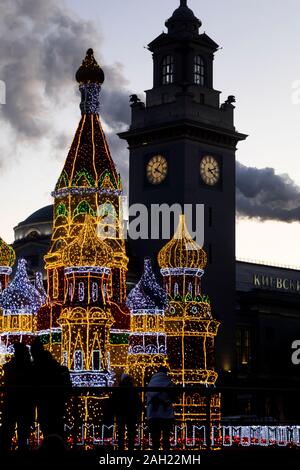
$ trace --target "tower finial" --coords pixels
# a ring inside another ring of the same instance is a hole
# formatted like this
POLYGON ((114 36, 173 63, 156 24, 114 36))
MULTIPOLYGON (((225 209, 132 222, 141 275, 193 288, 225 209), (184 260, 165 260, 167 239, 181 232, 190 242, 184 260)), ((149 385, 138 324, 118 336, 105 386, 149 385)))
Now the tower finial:
POLYGON ((183 7, 187 7, 187 0, 180 0, 180 6, 183 7))

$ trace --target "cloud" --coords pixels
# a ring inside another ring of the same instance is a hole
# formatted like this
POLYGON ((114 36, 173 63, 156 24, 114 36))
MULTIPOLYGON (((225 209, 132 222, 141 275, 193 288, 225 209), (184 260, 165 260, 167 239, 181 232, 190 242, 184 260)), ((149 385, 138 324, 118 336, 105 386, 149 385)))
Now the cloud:
POLYGON ((236 186, 237 184, 236 192, 237 214, 240 217, 254 218, 262 220, 274 220, 287 222, 300 221, 300 187, 286 174, 278 175, 273 168, 266 168, 260 169, 253 167, 249 167, 237 162, 236 186))
MULTIPOLYGON (((103 118, 113 133, 122 130, 129 121, 129 97, 131 93, 121 64, 106 65, 102 63, 101 54, 102 34, 97 25, 90 21, 83 20, 70 10, 62 0, 48 0, 44 2, 33 0, 2 0, 0 4, 0 15, 1 19, 0 30, 0 79, 6 83, 6 104, 0 108, 0 125, 9 126, 14 135, 16 144, 29 143, 33 145, 42 139, 47 139, 53 141, 54 153, 59 154, 59 150, 67 151, 72 139, 72 134, 64 129, 63 120, 58 128, 56 121, 59 120, 60 112, 71 102, 79 103, 79 96, 74 76, 89 46, 94 49, 96 58, 101 64, 105 72, 106 78, 102 93, 102 102, 103 118)), ((123 167, 123 156, 120 162, 123 167)))

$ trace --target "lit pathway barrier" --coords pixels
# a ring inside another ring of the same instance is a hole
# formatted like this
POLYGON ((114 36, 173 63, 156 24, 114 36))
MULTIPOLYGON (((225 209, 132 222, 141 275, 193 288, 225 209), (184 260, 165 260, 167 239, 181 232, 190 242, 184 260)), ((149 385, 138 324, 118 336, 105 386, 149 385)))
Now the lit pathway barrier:
POLYGON ((259 426, 255 425, 251 426, 214 426, 212 429, 212 447, 223 447, 223 448, 235 446, 249 447, 250 446, 277 446, 281 447, 292 446, 300 446, 300 426, 264 426, 266 425, 259 426))
MULTIPOLYGON (((182 450, 194 450, 226 449, 234 447, 246 448, 253 447, 268 447, 291 448, 300 447, 300 425, 293 423, 272 424, 263 422, 259 423, 238 423, 221 425, 220 415, 215 413, 215 409, 212 405, 213 400, 202 400, 202 398, 213 397, 222 392, 224 388, 203 388, 195 386, 186 388, 177 387, 176 394, 190 394, 197 398, 189 404, 193 413, 177 413, 170 440, 171 451, 182 450)), ((95 387, 91 388, 79 387, 74 387, 69 401, 65 418, 65 441, 70 448, 87 449, 99 448, 108 446, 118 450, 118 429, 115 414, 107 411, 111 409, 107 406, 111 392, 123 391, 117 387, 95 387), (82 412, 86 410, 87 398, 93 399, 93 404, 98 413, 94 417, 82 412)), ((152 447, 151 435, 144 406, 139 423, 136 427, 135 449, 148 450, 152 447)), ((37 447, 42 443, 43 437, 37 422, 32 429, 29 442, 31 448, 37 447)), ((148 391, 166 391, 166 388, 154 387, 150 388, 142 387, 136 387, 138 393, 142 394, 148 391)), ((6 392, 9 388, 0 387, 0 404, 2 391, 6 392)), ((14 439, 12 447, 16 449, 16 439, 14 439)), ((238 389, 234 388, 229 390, 234 392, 238 389)))

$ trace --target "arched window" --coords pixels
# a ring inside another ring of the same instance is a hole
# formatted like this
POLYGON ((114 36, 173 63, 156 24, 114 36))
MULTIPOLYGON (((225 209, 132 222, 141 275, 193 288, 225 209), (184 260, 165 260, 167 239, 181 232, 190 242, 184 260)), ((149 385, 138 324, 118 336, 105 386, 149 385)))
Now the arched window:
POLYGON ((200 55, 196 55, 194 58, 194 83, 198 85, 204 86, 205 84, 205 64, 203 59, 200 55))
POLYGON ((101 369, 100 356, 100 350, 93 350, 92 361, 92 369, 96 371, 99 371, 101 369))
POLYGON ((69 298, 72 302, 73 298, 73 285, 72 281, 69 285, 69 298))
POLYGON ((170 84, 174 82, 174 59, 172 55, 168 55, 163 58, 162 67, 162 83, 163 85, 170 84))
POLYGON ((153 316, 149 316, 148 321, 148 330, 153 330, 155 327, 155 320, 153 316))
POLYGON ((74 370, 79 371, 83 370, 83 354, 82 350, 75 350, 74 357, 74 370))
POLYGON ((174 286, 174 296, 177 296, 179 294, 179 290, 178 283, 175 283, 174 286))
POLYGON ((92 301, 95 302, 98 300, 98 284, 95 282, 93 282, 92 285, 92 301))
POLYGON ((83 282, 79 282, 78 289, 78 298, 81 303, 84 299, 84 284, 83 282))
POLYGON ((63 351, 63 365, 67 367, 68 365, 68 355, 67 351, 63 351))
POLYGON ((189 282, 188 287, 188 291, 191 295, 193 291, 193 286, 191 282, 189 282))

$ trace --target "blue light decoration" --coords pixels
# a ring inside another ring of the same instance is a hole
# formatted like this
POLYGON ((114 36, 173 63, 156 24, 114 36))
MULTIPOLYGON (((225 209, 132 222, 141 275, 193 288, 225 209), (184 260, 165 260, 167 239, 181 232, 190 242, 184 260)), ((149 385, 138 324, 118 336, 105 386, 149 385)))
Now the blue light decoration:
POLYGON ((137 384, 144 386, 148 381, 159 365, 167 365, 167 354, 166 339, 164 323, 164 313, 168 303, 167 296, 164 290, 158 283, 153 272, 150 258, 145 258, 144 263, 144 271, 141 278, 137 284, 128 295, 127 302, 131 315, 131 323, 129 339, 128 360, 128 365, 129 371, 137 384))
POLYGON ((153 272, 150 258, 145 258, 144 263, 144 271, 139 281, 129 294, 126 303, 132 313, 139 313, 142 311, 150 313, 156 313, 159 311, 164 311, 168 303, 167 296, 163 288, 159 285, 153 272))
POLYGON ((26 270, 26 259, 20 259, 17 266, 17 270, 13 280, 3 292, 2 297, 2 306, 4 315, 15 314, 36 314, 43 302, 42 298, 39 292, 29 279, 26 270))
MULTIPOLYGON (((35 286, 29 280, 26 269, 26 259, 20 259, 17 266, 17 270, 13 280, 3 292, 1 301, 2 313, 2 325, 0 338, 10 353, 12 344, 17 341, 30 345, 35 336, 37 328, 37 313, 43 302, 43 297, 35 286)), ((45 292, 42 294, 45 296, 45 292)))

